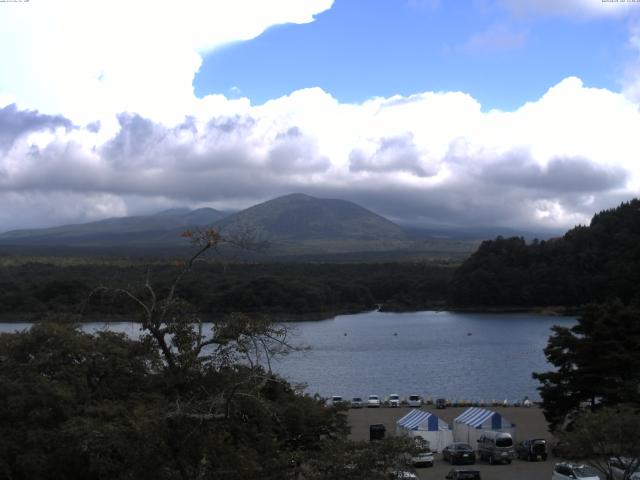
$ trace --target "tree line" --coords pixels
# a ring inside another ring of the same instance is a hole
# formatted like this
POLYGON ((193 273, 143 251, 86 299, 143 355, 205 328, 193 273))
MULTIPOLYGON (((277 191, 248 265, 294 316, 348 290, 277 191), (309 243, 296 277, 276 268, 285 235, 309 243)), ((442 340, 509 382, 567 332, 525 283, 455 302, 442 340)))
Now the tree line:
MULTIPOLYGON (((322 315, 370 310, 381 304, 388 310, 420 309, 443 305, 447 296, 447 286, 453 272, 452 267, 426 264, 250 264, 232 263, 224 265, 213 262, 194 265, 195 274, 185 279, 178 287, 180 295, 204 315, 226 314, 236 311, 294 315, 322 315)), ((89 292, 99 284, 137 286, 150 271, 160 292, 166 291, 177 268, 175 264, 158 264, 151 267, 112 265, 61 266, 37 263, 0 268, 0 315, 24 318, 23 314, 38 316, 43 312, 80 313, 87 315, 128 315, 135 311, 136 306, 127 298, 113 297, 87 302, 89 292)))
POLYGON ((617 298, 627 303, 640 296, 640 200, 635 199, 614 209, 603 211, 594 216, 589 226, 579 226, 570 230, 562 237, 544 241, 525 242, 522 237, 502 238, 483 242, 475 253, 456 270, 450 285, 450 304, 461 306, 581 306, 593 302, 601 302, 617 298))

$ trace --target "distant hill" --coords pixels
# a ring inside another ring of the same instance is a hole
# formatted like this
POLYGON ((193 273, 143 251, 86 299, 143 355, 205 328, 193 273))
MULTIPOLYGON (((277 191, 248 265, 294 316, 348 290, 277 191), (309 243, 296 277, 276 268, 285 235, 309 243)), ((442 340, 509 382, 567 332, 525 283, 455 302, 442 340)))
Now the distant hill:
POLYGON ((590 302, 618 298, 625 302, 640 301, 640 200, 635 199, 614 209, 604 211, 595 215, 588 226, 578 226, 568 231, 564 236, 546 241, 526 242, 522 237, 502 238, 483 242, 475 253, 469 257, 455 273, 451 287, 452 303, 461 306, 550 306, 554 305, 577 306, 590 302))
POLYGON ((298 193, 270 200, 251 207, 218 221, 214 226, 224 234, 232 234, 236 231, 251 230, 259 237, 270 242, 273 253, 315 253, 384 250, 396 249, 406 246, 407 240, 404 229, 385 218, 352 202, 338 199, 322 199, 298 193))
POLYGON ((336 199, 321 199, 298 193, 276 198, 243 210, 215 223, 223 232, 246 226, 255 228, 270 238, 284 240, 332 239, 343 238, 364 240, 385 239, 405 239, 405 234, 402 228, 385 218, 352 202, 336 199))
POLYGON ((97 222, 40 229, 16 230, 0 235, 0 246, 24 249, 37 247, 90 248, 97 252, 106 248, 126 248, 128 253, 133 252, 134 247, 157 251, 184 246, 186 242, 179 235, 188 228, 215 228, 227 236, 248 232, 270 245, 267 251, 268 257, 288 259, 299 256, 317 256, 305 258, 323 258, 327 255, 369 252, 374 256, 382 255, 386 261, 395 257, 402 258, 463 258, 472 252, 478 244, 477 240, 466 237, 418 235, 407 231, 389 220, 352 202, 338 199, 323 199, 297 193, 273 199, 238 212, 222 212, 208 208, 195 210, 183 209, 171 209, 153 215, 105 219, 97 222))
POLYGON ((15 230, 0 235, 0 244, 63 245, 120 245, 142 243, 157 243, 166 232, 210 225, 224 217, 223 213, 211 208, 201 208, 196 210, 182 209, 171 209, 153 215, 110 218, 98 221, 81 224, 65 225, 51 228, 15 230))

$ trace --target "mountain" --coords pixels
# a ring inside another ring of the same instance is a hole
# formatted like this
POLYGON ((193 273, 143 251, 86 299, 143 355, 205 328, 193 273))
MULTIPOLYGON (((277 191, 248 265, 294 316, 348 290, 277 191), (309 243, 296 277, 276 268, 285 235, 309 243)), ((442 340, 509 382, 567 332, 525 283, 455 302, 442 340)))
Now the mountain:
POLYGON ((295 244, 296 249, 301 248, 306 252, 347 251, 385 248, 393 248, 406 237, 402 228, 390 221, 354 203, 337 199, 321 199, 302 194, 292 194, 268 201, 227 216, 223 213, 210 208, 191 210, 181 208, 166 210, 153 215, 104 219, 100 221, 49 228, 11 231, 0 235, 0 244, 102 245, 151 244, 176 244, 181 242, 180 233, 188 228, 213 227, 228 235, 249 231, 281 250, 288 250, 295 244))
POLYGON ((297 193, 273 199, 238 212, 222 212, 208 208, 190 210, 182 208, 166 210, 153 215, 107 219, 95 222, 49 228, 11 231, 0 235, 0 246, 15 248, 79 247, 127 249, 133 253, 134 247, 148 251, 185 246, 185 241, 180 235, 185 229, 204 228, 216 228, 226 237, 249 233, 268 244, 268 256, 275 258, 289 258, 303 256, 317 256, 307 258, 320 258, 325 255, 366 253, 386 259, 398 257, 405 258, 457 258, 468 255, 478 245, 476 240, 435 237, 416 237, 389 220, 352 202, 338 199, 323 199, 297 193))
POLYGON ((222 218, 224 214, 212 208, 201 208, 196 210, 182 209, 171 209, 153 215, 109 218, 103 220, 81 224, 65 225, 51 228, 16 230, 4 233, 0 237, 0 244, 65 245, 121 245, 135 243, 157 243, 162 235, 166 232, 210 225, 222 218))
POLYGON ((222 219, 214 224, 223 232, 248 227, 254 229, 260 234, 272 240, 320 240, 325 239, 390 240, 404 239, 405 235, 403 229, 387 219, 351 202, 337 199, 321 199, 297 193, 264 202, 222 219))

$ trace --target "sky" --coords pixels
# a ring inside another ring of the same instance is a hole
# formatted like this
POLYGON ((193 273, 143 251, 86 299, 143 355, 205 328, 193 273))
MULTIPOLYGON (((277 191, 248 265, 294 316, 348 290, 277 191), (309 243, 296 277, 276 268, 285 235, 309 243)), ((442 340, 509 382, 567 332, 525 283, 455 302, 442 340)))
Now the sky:
POLYGON ((295 191, 319 197, 351 200, 401 224, 428 227, 507 227, 531 230, 560 230, 587 223, 594 213, 638 196, 640 188, 640 2, 595 0, 210 0, 158 1, 33 0, 0 2, 0 231, 92 221, 108 217, 150 213, 178 206, 238 209, 295 191))

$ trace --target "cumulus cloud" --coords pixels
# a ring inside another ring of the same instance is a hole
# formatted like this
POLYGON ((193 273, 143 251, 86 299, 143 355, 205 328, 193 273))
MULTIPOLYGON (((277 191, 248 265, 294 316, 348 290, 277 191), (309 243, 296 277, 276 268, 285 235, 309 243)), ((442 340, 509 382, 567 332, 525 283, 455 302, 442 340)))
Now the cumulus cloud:
POLYGON ((593 212, 637 195, 640 188, 639 106, 620 93, 586 87, 579 79, 570 77, 549 89, 543 96, 511 112, 493 110, 485 113, 475 98, 460 92, 427 92, 406 97, 375 98, 359 104, 342 103, 318 88, 302 90, 259 106, 220 97, 207 99, 194 114, 171 124, 136 113, 119 113, 115 130, 111 134, 95 126, 73 126, 70 120, 12 107, 2 110, 3 121, 17 126, 0 155, 0 223, 4 229, 94 219, 113 215, 134 214, 180 205, 239 208, 280 195, 298 191, 318 196, 350 199, 401 222, 417 224, 461 225, 499 225, 532 228, 565 228, 588 219, 593 212))
MULTIPOLYGON (((292 0, 215 2, 196 0, 180 2, 59 0, 4 4, 0 22, 0 192, 0 230, 92 220, 109 216, 142 213, 180 205, 238 208, 291 192, 350 199, 401 222, 450 225, 466 224, 564 228, 586 220, 593 212, 638 194, 640 189, 639 88, 640 68, 630 63, 622 93, 586 87, 579 78, 569 77, 514 111, 483 111, 479 102, 465 92, 429 92, 373 99, 358 104, 342 103, 320 88, 303 89, 254 107, 240 92, 196 98, 191 84, 206 52, 258 36, 273 24, 313 22, 314 16, 330 8, 334 0, 292 0)), ((601 16, 626 14, 638 6, 587 0, 496 0, 515 14, 601 16)), ((465 48, 473 52, 515 49, 527 40, 525 33, 496 25, 470 38, 465 48)), ((439 1, 407 0, 409 6, 436 8, 439 1)), ((640 53, 640 34, 634 29, 629 46, 640 53)))
POLYGON ((72 123, 67 119, 59 115, 53 116, 40 114, 36 111, 19 111, 15 103, 0 109, 0 150, 6 150, 11 147, 18 138, 23 135, 40 130, 47 130, 52 131, 58 128, 63 128, 66 130, 72 128, 72 123))
POLYGON ((618 167, 606 167, 598 165, 584 158, 570 158, 566 157, 552 158, 545 167, 537 163, 524 151, 513 151, 502 155, 498 158, 488 162, 479 172, 473 172, 473 166, 471 170, 476 178, 484 182, 533 190, 540 193, 546 192, 547 195, 581 194, 590 194, 595 195, 625 186, 628 172, 618 167))
POLYGON ((88 123, 107 115, 127 111, 171 122, 179 121, 198 102, 193 93, 193 79, 202 62, 202 54, 230 43, 254 38, 273 25, 312 22, 315 15, 331 7, 333 0, 274 0, 267 2, 239 0, 221 2, 204 0, 185 0, 177 2, 147 0, 125 1, 46 0, 35 2, 3 5, 0 23, 0 96, 10 94, 24 107, 35 108, 50 114, 62 114, 79 123, 88 123))
POLYGON ((425 177, 437 174, 437 168, 433 165, 427 165, 418 149, 413 141, 413 135, 409 133, 404 136, 379 139, 378 145, 376 150, 369 154, 361 149, 353 149, 349 155, 349 170, 352 172, 407 172, 418 177, 425 177))

